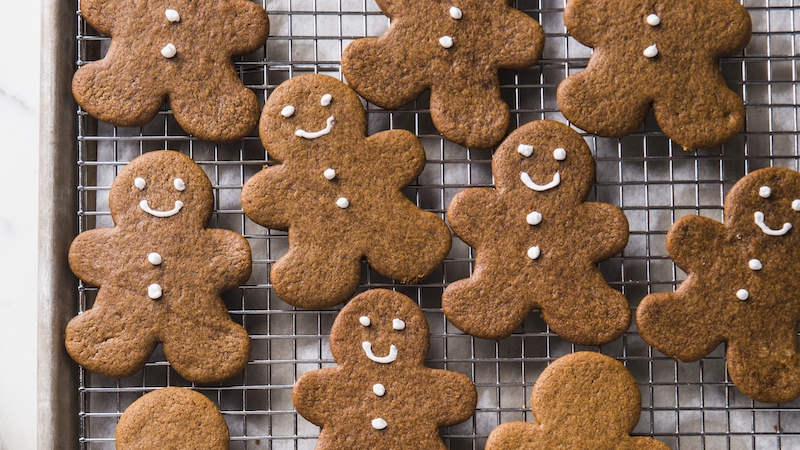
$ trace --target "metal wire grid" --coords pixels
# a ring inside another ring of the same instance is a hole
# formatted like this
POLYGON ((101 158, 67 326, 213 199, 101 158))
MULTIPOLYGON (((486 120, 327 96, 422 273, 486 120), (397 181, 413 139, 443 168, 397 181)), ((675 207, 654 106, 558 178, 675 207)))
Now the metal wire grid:
MULTIPOLYGON (((83 449, 112 449, 116 421, 129 404, 145 393, 166 385, 189 386, 205 394, 219 406, 230 427, 233 449, 312 449, 319 430, 294 412, 290 388, 301 373, 335 365, 326 340, 337 310, 314 311, 296 310, 279 299, 269 285, 269 266, 287 250, 287 233, 258 227, 242 214, 239 197, 242 184, 268 161, 256 134, 231 144, 215 145, 188 137, 165 107, 152 122, 141 128, 111 127, 78 110, 79 230, 112 226, 107 200, 110 183, 124 164, 145 151, 167 148, 184 152, 200 164, 213 183, 216 205, 211 225, 245 234, 253 249, 253 275, 245 285, 223 296, 234 320, 244 325, 253 339, 252 360, 242 374, 220 385, 196 386, 174 373, 158 348, 144 370, 120 381, 80 370, 80 442, 83 449)), ((667 258, 664 241, 669 225, 684 214, 701 214, 721 221, 723 197, 738 178, 755 169, 773 165, 798 169, 798 70, 796 54, 800 0, 746 0, 754 25, 753 39, 743 55, 722 60, 723 75, 731 88, 742 95, 747 106, 746 131, 721 147, 685 153, 661 134, 651 115, 635 134, 618 140, 585 136, 597 159, 597 181, 590 198, 622 207, 631 225, 630 241, 623 254, 599 265, 609 283, 627 296, 633 310, 647 293, 673 289, 685 275, 667 258)), ((722 346, 700 362, 680 364, 653 350, 639 337, 634 326, 620 339, 596 350, 624 362, 640 384, 644 409, 634 434, 651 435, 677 449, 800 449, 800 400, 780 405, 755 403, 740 393, 727 379, 722 346)), ((448 324, 441 312, 440 294, 447 283, 469 276, 474 258, 472 250, 457 238, 443 266, 419 285, 398 285, 364 266, 361 289, 389 286, 418 301, 432 327, 428 365, 467 374, 476 384, 480 399, 474 418, 442 432, 451 449, 482 449, 489 433, 501 422, 534 419, 527 405, 532 385, 549 362, 562 355, 582 349, 553 335, 536 312, 512 336, 499 342, 470 338, 448 324)), ((342 49, 355 38, 379 35, 389 23, 372 0, 262 0, 271 20, 271 36, 264 49, 236 61, 242 81, 263 101, 280 82, 302 73, 325 73, 341 78, 339 60, 342 49)), ((423 142, 429 159, 424 172, 406 192, 421 208, 443 215, 453 195, 467 186, 491 186, 490 151, 469 150, 442 139, 431 123, 426 94, 405 108, 389 112, 368 105, 369 133, 400 127, 414 132, 423 142)), ((531 69, 501 73, 502 94, 512 107, 514 128, 535 119, 564 120, 555 103, 555 88, 566 75, 584 68, 591 51, 566 35, 562 15, 564 0, 518 0, 515 5, 539 21, 547 33, 543 59, 531 69)), ((90 28, 78 14, 78 66, 102 57, 110 40, 90 28)), ((80 312, 92 306, 97 289, 79 283, 80 312)))

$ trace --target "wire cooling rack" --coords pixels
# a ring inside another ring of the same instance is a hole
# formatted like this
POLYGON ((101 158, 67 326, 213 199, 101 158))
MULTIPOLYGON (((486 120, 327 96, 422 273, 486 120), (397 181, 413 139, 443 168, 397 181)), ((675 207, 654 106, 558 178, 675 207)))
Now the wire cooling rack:
MULTIPOLYGON (((220 385, 194 386, 170 369, 159 348, 142 372, 122 380, 110 379, 79 369, 80 443, 83 449, 113 449, 116 421, 129 404, 148 391, 168 385, 191 386, 217 403, 229 425, 233 449, 313 449, 319 430, 294 412, 290 388, 301 373, 334 365, 327 339, 337 310, 296 310, 279 299, 269 285, 269 268, 287 249, 287 233, 262 228, 244 217, 239 200, 241 186, 268 161, 256 134, 231 144, 216 145, 191 138, 178 126, 167 108, 143 128, 116 128, 95 120, 78 109, 79 230, 112 226, 106 199, 112 179, 126 163, 143 152, 164 148, 181 151, 196 160, 212 180, 216 204, 211 225, 245 234, 253 250, 253 275, 247 283, 223 296, 234 320, 244 325, 252 337, 252 359, 242 374, 220 385)), ((631 225, 630 241, 622 254, 599 265, 609 284, 626 295, 633 310, 647 293, 672 290, 685 276, 666 256, 665 235, 672 222, 683 215, 696 214, 722 220, 722 198, 736 181, 750 171, 771 165, 798 169, 798 65, 795 57, 800 23, 800 0, 745 0, 754 24, 753 38, 743 54, 721 60, 722 73, 729 86, 744 98, 747 108, 746 130, 724 146, 686 153, 661 133, 651 115, 635 134, 618 140, 585 136, 597 160, 597 180, 590 198, 622 207, 631 225)), ((623 337, 606 346, 587 348, 618 358, 634 373, 644 401, 636 435, 651 435, 677 449, 800 449, 800 400, 781 405, 756 403, 740 393, 727 378, 722 345, 699 363, 678 363, 652 349, 638 336, 634 325, 623 337)), ((457 238, 444 264, 419 285, 398 285, 365 267, 361 288, 392 287, 418 301, 432 327, 428 366, 460 372, 474 380, 480 396, 475 416, 460 425, 441 430, 450 449, 483 449, 488 434, 500 423, 516 420, 534 420, 528 405, 531 388, 541 371, 555 358, 582 349, 553 335, 536 312, 510 337, 498 342, 467 337, 448 323, 441 312, 440 295, 447 284, 470 275, 474 253, 457 238)), ((271 35, 264 49, 236 61, 242 81, 256 92, 261 102, 284 80, 305 73, 322 73, 341 78, 339 62, 342 49, 358 37, 379 35, 389 24, 372 0, 262 0, 271 20, 271 35)), ((491 186, 490 151, 469 150, 442 139, 431 123, 427 94, 398 111, 383 111, 368 104, 369 133, 396 127, 414 132, 425 146, 428 160, 424 173, 405 193, 422 208, 442 215, 454 194, 468 186, 491 186)), ((533 120, 548 119, 566 122, 556 107, 556 86, 567 74, 583 69, 591 52, 566 34, 562 16, 564 0, 518 0, 515 5, 539 21, 547 32, 543 59, 530 69, 501 72, 502 95, 513 109, 512 129, 533 120)), ((78 66, 102 57, 110 40, 88 27, 78 13, 78 66)), ((79 311, 90 309, 97 289, 79 283, 79 311)))

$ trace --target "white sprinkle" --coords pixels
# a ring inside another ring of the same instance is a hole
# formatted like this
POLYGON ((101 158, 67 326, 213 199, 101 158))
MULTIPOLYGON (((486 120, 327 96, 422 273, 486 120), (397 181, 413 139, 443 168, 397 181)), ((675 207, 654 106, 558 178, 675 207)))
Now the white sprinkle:
POLYGON ((771 194, 771 188, 767 186, 761 186, 759 190, 759 196, 763 198, 769 198, 771 194))
POLYGON ((170 22, 175 23, 180 21, 180 16, 178 12, 176 10, 172 9, 168 9, 164 12, 166 17, 170 22))
POLYGON ((151 264, 156 266, 161 264, 162 262, 162 258, 160 254, 156 252, 149 253, 147 258, 148 260, 151 264))
POLYGON ((448 49, 452 47, 453 45, 453 41, 452 37, 448 36, 442 36, 439 40, 440 45, 445 48, 448 49))
POLYGON ((518 153, 526 157, 530 157, 532 155, 533 151, 533 146, 525 144, 520 144, 517 149, 518 153))
POLYGON ((162 289, 160 285, 156 284, 151 284, 148 288, 148 297, 154 300, 159 299, 162 295, 162 289))
POLYGON ((170 59, 174 57, 177 53, 176 47, 171 43, 170 43, 161 49, 161 53, 165 58, 170 59))
POLYGON ((319 103, 323 106, 327 106, 331 103, 332 99, 332 98, 331 94, 324 94, 321 99, 319 103))
POLYGON ((744 289, 741 289, 736 292, 737 299, 744 301, 748 299, 749 297, 749 293, 748 291, 744 289))
POLYGON ((529 225, 537 225, 541 222, 543 217, 541 213, 537 211, 533 211, 526 216, 526 220, 529 225))
POLYGON ((181 178, 176 178, 173 183, 174 186, 176 190, 181 191, 185 191, 186 188, 185 183, 181 178))
POLYGON ((137 177, 134 181, 134 185, 137 189, 141 190, 145 189, 146 185, 146 181, 142 178, 141 177, 137 177))
POLYGON ((791 205, 792 209, 796 211, 800 211, 800 199, 794 199, 791 205))
POLYGON ((394 330, 402 330, 406 328, 405 322, 400 319, 396 318, 394 319, 393 320, 392 325, 394 330))
POLYGON ((657 46, 654 44, 645 49, 643 52, 643 55, 649 58, 653 58, 658 55, 658 51, 657 46))
POLYGON ((372 420, 372 427, 378 430, 382 430, 386 428, 388 424, 387 423, 384 419, 380 418, 377 418, 372 420))
POLYGON ((564 148, 558 148, 554 149, 553 155, 556 160, 561 161, 565 160, 567 156, 566 151, 564 148))
POLYGON ((760 260, 756 259, 753 259, 749 260, 748 265, 751 270, 757 271, 762 269, 763 265, 760 260))
POLYGON ((282 109, 280 113, 283 117, 287 118, 292 116, 293 115, 295 111, 295 107, 291 105, 287 105, 282 109))
POLYGON ((332 168, 328 168, 323 172, 323 176, 328 180, 333 180, 336 176, 336 171, 332 168))
POLYGON ((380 397, 384 396, 386 391, 385 388, 382 384, 378 383, 373 385, 373 393, 378 396, 380 397))
POLYGON ((359 319, 360 324, 365 327, 366 327, 370 326, 371 322, 371 321, 368 316, 361 316, 359 319))
POLYGON ((336 203, 338 207, 342 208, 343 209, 348 208, 350 204, 347 198, 342 197, 338 199, 337 199, 336 203))
POLYGON ((661 20, 659 16, 655 14, 651 14, 647 16, 646 21, 649 25, 654 26, 660 25, 661 21, 661 20))
POLYGON ((533 246, 528 249, 527 254, 528 257, 533 260, 537 259, 540 256, 541 252, 538 246, 533 246))
POLYGON ((459 20, 463 17, 463 13, 461 9, 455 6, 452 6, 449 11, 450 16, 455 20, 459 20))

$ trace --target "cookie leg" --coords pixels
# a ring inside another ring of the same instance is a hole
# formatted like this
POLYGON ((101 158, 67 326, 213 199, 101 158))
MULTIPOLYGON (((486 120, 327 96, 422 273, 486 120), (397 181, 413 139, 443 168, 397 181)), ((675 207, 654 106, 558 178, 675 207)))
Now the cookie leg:
POLYGON ((446 288, 442 297, 442 306, 444 314, 451 323, 469 335, 481 338, 498 340, 509 336, 514 330, 520 326, 529 313, 531 309, 527 302, 516 296, 508 288, 508 284, 503 284, 492 281, 495 277, 478 273, 471 278, 457 281, 446 288))
POLYGON ((172 311, 167 327, 163 332, 162 343, 165 356, 175 370, 187 380, 200 383, 216 383, 232 377, 243 370, 247 363, 250 355, 250 340, 248 334, 244 328, 231 320, 227 312, 218 300, 219 305, 209 305, 205 308, 201 299, 197 308, 177 308, 172 311))
POLYGON ((800 359, 797 342, 797 327, 772 324, 770 326, 783 328, 782 333, 774 332, 770 333, 769 341, 757 336, 742 336, 735 340, 729 341, 726 355, 728 370, 734 384, 746 395, 760 402, 773 403, 788 402, 800 396, 800 359))

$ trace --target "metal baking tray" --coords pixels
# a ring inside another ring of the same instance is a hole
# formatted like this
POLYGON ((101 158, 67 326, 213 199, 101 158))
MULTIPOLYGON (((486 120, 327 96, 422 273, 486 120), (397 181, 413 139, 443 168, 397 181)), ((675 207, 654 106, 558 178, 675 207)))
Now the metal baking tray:
MULTIPOLYGON (((44 3, 42 110, 40 221, 40 277, 39 448, 112 449, 116 421, 128 405, 146 392, 168 385, 190 386, 207 395, 221 410, 231 430, 231 449, 313 449, 319 430, 293 411, 291 387, 301 373, 334 365, 327 339, 337 309, 320 311, 298 310, 279 300, 269 284, 269 266, 287 250, 286 233, 256 226, 243 215, 238 201, 242 184, 269 161, 256 134, 231 144, 217 145, 194 139, 181 130, 166 107, 150 124, 139 128, 112 127, 88 116, 73 103, 68 85, 76 66, 100 58, 110 41, 87 26, 78 13, 78 1, 44 3), (247 328, 254 342, 251 362, 242 374, 220 385, 195 386, 176 375, 158 350, 142 372, 120 381, 83 371, 69 359, 62 346, 65 321, 91 305, 96 290, 75 280, 65 261, 69 242, 79 231, 112 225, 106 198, 111 181, 124 164, 143 152, 166 148, 187 153, 201 165, 213 183, 216 204, 212 225, 245 234, 253 249, 254 271, 248 283, 223 296, 233 318, 247 328)), ((533 419, 528 405, 531 387, 547 364, 562 355, 587 348, 621 360, 635 376, 643 396, 642 414, 634 434, 653 436, 676 449, 800 449, 800 400, 781 405, 756 403, 740 393, 726 375, 723 345, 698 363, 678 363, 647 346, 633 327, 621 338, 603 347, 580 348, 561 339, 534 312, 512 336, 498 342, 467 337, 447 322, 441 312, 440 294, 447 284, 470 275, 475 253, 458 239, 441 267, 418 285, 400 285, 365 268, 361 289, 380 287, 396 289, 420 303, 432 328, 428 365, 464 373, 476 383, 480 399, 473 419, 441 431, 450 449, 482 449, 489 433, 501 422, 533 419)), ((744 53, 720 61, 726 83, 744 98, 748 114, 744 131, 724 146, 686 153, 661 133, 651 115, 633 135, 618 140, 585 135, 597 161, 597 180, 590 198, 620 206, 631 224, 630 240, 623 253, 599 265, 609 284, 627 295, 632 309, 650 292, 671 290, 686 276, 667 258, 664 235, 675 219, 692 213, 721 220, 723 195, 747 172, 770 165, 798 169, 798 36, 800 4, 797 0, 746 0, 754 25, 752 40, 744 53)), ((264 49, 236 61, 241 78, 263 101, 280 82, 303 73, 324 73, 340 78, 340 51, 356 38, 379 35, 389 23, 372 0, 256 0, 270 12, 271 35, 264 49)), ((367 104, 370 133, 397 127, 415 132, 426 148, 428 163, 422 175, 405 193, 422 208, 443 215, 452 196, 467 186, 491 186, 491 150, 469 150, 442 139, 432 124, 425 95, 398 111, 385 111, 367 104)), ((530 69, 501 72, 502 94, 512 108, 514 128, 533 120, 548 119, 566 122, 554 101, 557 84, 568 74, 584 68, 591 51, 567 35, 562 18, 564 0, 518 0, 513 4, 539 21, 547 33, 543 59, 530 69)))

